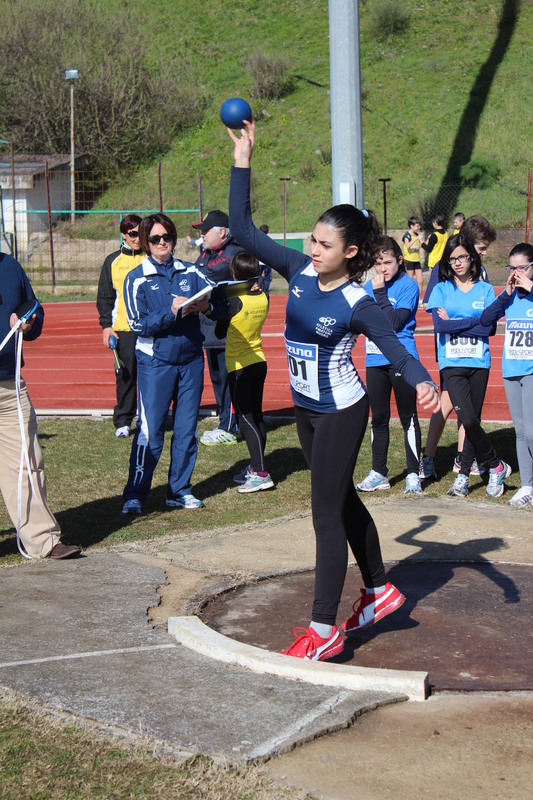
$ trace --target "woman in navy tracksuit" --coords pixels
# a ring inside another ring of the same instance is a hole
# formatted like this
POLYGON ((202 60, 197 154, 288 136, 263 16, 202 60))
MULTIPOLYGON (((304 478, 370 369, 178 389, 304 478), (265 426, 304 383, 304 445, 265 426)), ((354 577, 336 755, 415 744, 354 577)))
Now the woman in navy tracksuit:
POLYGON ((123 513, 141 514, 141 505, 148 496, 154 471, 162 450, 166 420, 170 404, 174 401, 174 430, 171 442, 171 456, 166 503, 167 507, 198 508, 204 504, 192 494, 191 478, 197 455, 197 420, 203 387, 204 359, 198 311, 217 318, 228 314, 227 300, 209 301, 205 296, 180 312, 180 305, 204 288, 214 286, 194 265, 175 260, 172 255, 177 239, 177 233, 173 221, 160 213, 143 218, 139 228, 141 246, 150 255, 126 276, 124 287, 124 295, 129 327, 138 335, 136 347, 139 397, 138 402, 139 415, 130 458, 129 478, 123 494, 124 502, 123 513))
POLYGON ((359 332, 371 338, 411 385, 416 386, 419 401, 429 408, 438 407, 438 391, 424 367, 401 345, 380 308, 358 283, 373 261, 379 227, 373 212, 361 211, 349 205, 340 205, 326 211, 317 221, 312 235, 312 257, 278 245, 253 225, 250 206, 250 163, 255 136, 254 123, 247 123, 239 139, 229 130, 235 145, 235 165, 232 169, 230 189, 230 224, 235 237, 246 250, 285 277, 289 283, 285 339, 298 434, 311 474, 312 513, 316 539, 315 597, 310 627, 302 630, 285 654, 310 660, 324 660, 341 652, 344 644, 335 622, 346 573, 349 544, 360 568, 365 585, 360 600, 354 603, 354 614, 340 626, 350 636, 396 610, 406 598, 386 578, 377 531, 373 519, 357 495, 353 482, 354 468, 368 418, 368 397, 351 359, 351 351, 359 332))

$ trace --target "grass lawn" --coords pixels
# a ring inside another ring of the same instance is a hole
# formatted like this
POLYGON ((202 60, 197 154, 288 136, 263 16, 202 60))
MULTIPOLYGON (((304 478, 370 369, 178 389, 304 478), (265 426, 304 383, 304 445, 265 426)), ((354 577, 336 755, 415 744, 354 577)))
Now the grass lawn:
POLYGON ((134 748, 107 739, 91 728, 84 729, 56 720, 32 703, 0 690, 0 767, 2 800, 70 800, 76 798, 122 799, 127 798, 177 798, 184 800, 276 800, 280 798, 304 798, 303 794, 272 783, 256 768, 232 769, 214 763, 206 758, 197 758, 179 765, 150 751, 148 742, 134 748))
MULTIPOLYGON (((39 423, 40 437, 45 455, 49 502, 62 528, 65 541, 80 544, 85 548, 116 545, 121 543, 172 535, 184 536, 200 531, 310 513, 310 487, 309 474, 298 442, 295 424, 288 420, 272 420, 268 423, 267 466, 276 483, 276 489, 243 496, 236 492, 232 477, 248 464, 249 457, 245 442, 230 446, 209 447, 199 446, 198 460, 193 477, 193 492, 205 502, 205 508, 193 511, 167 510, 165 504, 170 435, 168 431, 161 460, 156 471, 152 490, 140 517, 121 515, 122 492, 127 476, 130 448, 130 441, 115 438, 112 421, 46 419, 39 423)), ((441 479, 426 486, 425 495, 442 496, 453 482, 452 468, 456 444, 456 424, 451 422, 446 428, 436 459, 436 469, 441 479)), ((389 474, 392 487, 387 496, 403 496, 406 474, 402 432, 399 423, 392 422, 389 455, 389 474)), ((504 425, 489 425, 493 440, 500 456, 512 464, 514 472, 506 484, 515 490, 520 484, 516 468, 514 429, 504 425)), ((3 505, 0 509, 0 564, 14 564, 22 560, 17 552, 13 528, 3 505)), ((365 477, 371 467, 370 434, 368 429, 353 478, 358 481, 365 477)), ((477 478, 471 481, 471 500, 485 500, 485 480, 477 478)), ((215 425, 212 421, 201 421, 200 432, 215 425)), ((511 494, 507 491, 503 497, 489 502, 504 504, 511 494)), ((365 502, 372 502, 373 495, 363 495, 365 502)), ((427 427, 423 424, 423 442, 427 427)))

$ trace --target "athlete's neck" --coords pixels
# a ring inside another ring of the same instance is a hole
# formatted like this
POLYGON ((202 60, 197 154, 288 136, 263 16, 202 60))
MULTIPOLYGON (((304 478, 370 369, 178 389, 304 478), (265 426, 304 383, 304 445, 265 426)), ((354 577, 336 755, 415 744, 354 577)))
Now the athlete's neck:
POLYGON ((325 292, 332 291, 348 282, 350 276, 346 273, 340 275, 337 273, 326 273, 324 274, 319 274, 318 281, 320 289, 325 292))
POLYGON ((457 287, 463 292, 467 292, 471 289, 475 282, 471 275, 455 275, 454 280, 457 287))

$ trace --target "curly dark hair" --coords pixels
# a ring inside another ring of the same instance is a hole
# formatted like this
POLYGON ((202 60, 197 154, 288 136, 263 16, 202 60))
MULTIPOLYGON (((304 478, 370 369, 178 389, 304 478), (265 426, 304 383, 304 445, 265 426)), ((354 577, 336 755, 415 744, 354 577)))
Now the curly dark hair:
POLYGON ((382 252, 391 252, 396 260, 400 271, 405 271, 405 266, 402 251, 396 240, 388 236, 383 235, 378 237, 376 245, 376 259, 382 252))
POLYGON ((457 247, 461 246, 467 251, 470 256, 470 275, 474 280, 478 280, 481 274, 481 259, 475 248, 471 239, 463 233, 459 233, 449 238, 445 246, 443 253, 439 262, 439 281, 444 281, 446 280, 454 282, 455 278, 455 273, 449 262, 450 255, 457 247))
POLYGON ((348 261, 349 281, 360 284, 365 274, 373 265, 375 258, 377 240, 381 233, 381 229, 374 213, 370 210, 361 211, 350 204, 342 204, 333 207, 324 212, 317 221, 331 227, 339 233, 345 250, 354 245, 358 245, 358 253, 348 261))

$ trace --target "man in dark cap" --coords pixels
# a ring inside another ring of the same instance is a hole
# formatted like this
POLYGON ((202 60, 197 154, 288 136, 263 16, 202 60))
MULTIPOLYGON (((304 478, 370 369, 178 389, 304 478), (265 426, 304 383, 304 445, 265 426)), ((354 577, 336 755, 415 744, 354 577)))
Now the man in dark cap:
MULTIPOLYGON (((239 433, 232 410, 225 359, 225 341, 215 338, 215 322, 201 315, 201 330, 205 337, 204 346, 207 356, 209 371, 219 411, 219 422, 216 429, 204 432, 200 440, 203 445, 232 444, 236 443, 239 433)), ((193 225, 200 233, 202 240, 202 252, 194 265, 215 283, 231 280, 230 264, 234 255, 243 250, 230 235, 228 215, 220 210, 211 210, 202 221, 193 225)))

